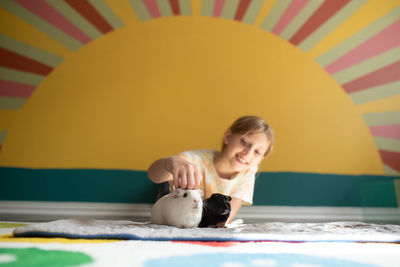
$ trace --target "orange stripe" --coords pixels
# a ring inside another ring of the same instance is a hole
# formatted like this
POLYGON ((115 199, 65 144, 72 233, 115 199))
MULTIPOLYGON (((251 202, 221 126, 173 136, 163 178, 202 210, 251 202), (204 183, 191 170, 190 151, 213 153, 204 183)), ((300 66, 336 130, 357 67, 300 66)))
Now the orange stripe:
POLYGON ((180 11, 179 0, 169 0, 170 5, 174 15, 180 15, 181 13, 180 11))
POLYGON ((250 4, 251 0, 241 0, 239 4, 235 15, 234 20, 241 21, 242 21, 243 18, 250 4))
POLYGON ((53 70, 53 68, 48 66, 44 64, 28 58, 26 57, 0 47, 0 66, 13 69, 44 75, 45 76, 53 70))
POLYGON ((384 163, 394 169, 400 172, 400 153, 393 152, 389 151, 381 150, 379 152, 384 163))
POLYGON ((113 30, 112 26, 104 19, 90 3, 86 0, 81 0, 77 1, 73 0, 65 0, 70 6, 78 12, 90 22, 100 31, 104 34, 113 30))

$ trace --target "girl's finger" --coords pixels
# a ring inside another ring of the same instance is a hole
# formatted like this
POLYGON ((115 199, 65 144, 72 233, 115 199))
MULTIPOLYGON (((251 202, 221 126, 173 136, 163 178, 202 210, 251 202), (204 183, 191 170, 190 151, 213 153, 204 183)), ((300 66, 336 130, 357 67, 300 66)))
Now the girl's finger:
POLYGON ((186 170, 183 170, 179 172, 180 183, 180 187, 183 189, 186 189, 187 187, 187 179, 186 170))
POLYGON ((195 168, 191 167, 189 167, 187 173, 187 188, 189 189, 193 189, 195 184, 195 177, 194 179, 195 173, 195 168))
POLYGON ((194 177, 194 188, 198 188, 200 185, 200 183, 203 178, 202 172, 201 172, 200 168, 196 167, 198 168, 195 168, 194 177))
POLYGON ((179 186, 179 177, 180 179, 179 175, 179 172, 175 171, 173 171, 173 181, 175 188, 178 188, 179 186))

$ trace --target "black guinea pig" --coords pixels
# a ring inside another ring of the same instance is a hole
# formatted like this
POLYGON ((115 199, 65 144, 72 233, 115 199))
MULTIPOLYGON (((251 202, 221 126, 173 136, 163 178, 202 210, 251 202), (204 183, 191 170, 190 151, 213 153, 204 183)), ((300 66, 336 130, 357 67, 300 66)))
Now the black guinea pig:
POLYGON ((202 218, 200 223, 198 227, 204 228, 209 227, 220 228, 225 226, 225 224, 229 217, 231 211, 231 207, 230 203, 232 197, 217 193, 213 193, 211 197, 203 201, 203 209, 202 218))

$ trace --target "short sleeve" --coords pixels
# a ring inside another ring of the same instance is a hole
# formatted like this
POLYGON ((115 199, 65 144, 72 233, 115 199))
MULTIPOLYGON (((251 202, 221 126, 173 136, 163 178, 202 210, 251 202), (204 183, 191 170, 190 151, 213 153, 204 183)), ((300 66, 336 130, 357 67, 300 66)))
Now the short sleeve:
POLYGON ((202 162, 202 158, 200 153, 196 151, 184 151, 186 152, 181 152, 178 156, 186 160, 191 163, 196 165, 200 167, 203 165, 202 162))
POLYGON ((247 172, 238 183, 232 191, 231 195, 232 197, 241 199, 243 201, 243 205, 252 205, 253 201, 254 188, 255 182, 255 174, 252 172, 247 172))

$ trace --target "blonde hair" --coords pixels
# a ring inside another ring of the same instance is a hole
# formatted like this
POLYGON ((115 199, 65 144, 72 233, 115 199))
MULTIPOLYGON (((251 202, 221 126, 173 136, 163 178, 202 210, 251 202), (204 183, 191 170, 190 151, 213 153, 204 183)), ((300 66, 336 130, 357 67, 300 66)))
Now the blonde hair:
MULTIPOLYGON (((270 143, 268 148, 264 155, 265 156, 271 151, 273 146, 274 140, 274 134, 273 130, 261 117, 255 116, 244 116, 239 118, 233 122, 229 129, 233 134, 240 134, 245 135, 257 133, 264 133, 270 143)), ((225 147, 225 144, 222 145, 222 151, 225 147)))

